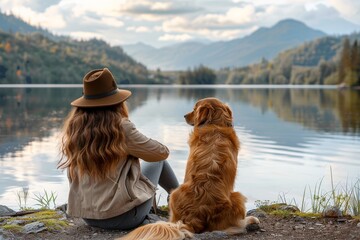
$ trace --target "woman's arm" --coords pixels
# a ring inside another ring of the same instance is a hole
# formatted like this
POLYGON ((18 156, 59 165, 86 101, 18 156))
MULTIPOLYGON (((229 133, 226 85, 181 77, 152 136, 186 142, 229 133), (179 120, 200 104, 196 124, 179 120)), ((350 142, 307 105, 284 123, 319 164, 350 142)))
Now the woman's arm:
POLYGON ((138 131, 133 123, 126 119, 122 120, 122 126, 125 132, 126 138, 127 148, 128 154, 142 159, 149 162, 154 162, 164 160, 168 157, 169 153, 169 149, 164 145, 155 140, 147 137, 138 131))

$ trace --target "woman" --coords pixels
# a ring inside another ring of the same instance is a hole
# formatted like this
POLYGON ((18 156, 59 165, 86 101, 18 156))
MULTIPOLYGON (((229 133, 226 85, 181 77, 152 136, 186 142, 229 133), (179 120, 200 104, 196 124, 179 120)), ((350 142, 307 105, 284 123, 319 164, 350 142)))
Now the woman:
POLYGON ((151 208, 157 184, 164 188, 169 193, 178 186, 178 182, 171 168, 166 160, 169 154, 168 148, 160 143, 143 135, 136 129, 134 124, 128 119, 128 112, 125 102, 131 95, 130 91, 118 89, 113 76, 108 68, 91 71, 84 76, 83 83, 83 96, 70 103, 74 107, 70 113, 64 125, 61 151, 62 156, 58 167, 63 169, 67 168, 70 187, 67 210, 70 216, 83 218, 88 225, 102 228, 127 230, 136 227, 142 223, 151 208), (139 159, 143 159, 141 169, 139 159))

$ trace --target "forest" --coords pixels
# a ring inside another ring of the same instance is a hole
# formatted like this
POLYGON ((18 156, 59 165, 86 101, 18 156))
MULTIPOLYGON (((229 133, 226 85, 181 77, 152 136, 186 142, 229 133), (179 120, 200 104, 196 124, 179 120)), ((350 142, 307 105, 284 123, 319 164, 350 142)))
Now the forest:
POLYGON ((61 84, 69 84, 82 83, 82 78, 88 71, 106 66, 112 71, 118 82, 127 84, 131 83, 135 84, 140 83, 154 83, 154 80, 149 78, 149 72, 145 66, 137 62, 127 55, 121 47, 112 47, 104 41, 94 39, 87 41, 65 40, 56 41, 50 39, 39 33, 22 34, 18 33, 13 34, 0 31, 0 83, 25 84, 23 83, 61 84))
POLYGON ((124 84, 320 84, 350 86, 360 86, 360 32, 346 36, 328 36, 309 42, 297 47, 284 51, 272 60, 262 59, 257 63, 247 66, 214 70, 202 65, 182 71, 163 72, 159 69, 155 70, 150 70, 145 66, 127 55, 120 46, 113 47, 101 40, 95 39, 84 41, 80 41, 64 38, 56 40, 37 33, 22 34, 18 33, 6 33, 0 31, 0 83, 17 83, 68 84, 81 83, 84 75, 92 69, 107 67, 111 70, 119 83, 124 84))
POLYGON ((342 84, 348 86, 360 85, 360 49, 359 45, 360 39, 360 34, 355 34, 348 37, 329 37, 321 38, 311 42, 303 44, 302 46, 288 50, 279 54, 275 59, 271 60, 262 59, 259 63, 244 67, 231 69, 222 69, 217 72, 217 83, 232 84, 326 84, 342 84))
POLYGON ((181 84, 291 84, 295 85, 307 84, 353 86, 360 86, 360 34, 353 34, 348 36, 332 37, 323 37, 288 50, 281 53, 272 60, 262 59, 258 63, 247 66, 234 68, 224 68, 216 71, 202 65, 184 71, 176 72, 166 72, 162 73, 158 68, 157 73, 158 76, 166 75, 170 78, 172 77, 176 83, 181 84))

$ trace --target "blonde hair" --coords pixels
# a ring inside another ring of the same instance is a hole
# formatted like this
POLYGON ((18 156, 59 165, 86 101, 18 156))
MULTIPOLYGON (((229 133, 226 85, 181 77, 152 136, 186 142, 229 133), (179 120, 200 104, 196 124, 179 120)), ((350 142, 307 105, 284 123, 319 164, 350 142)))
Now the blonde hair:
POLYGON ((128 110, 125 102, 112 106, 97 108, 73 108, 64 123, 61 150, 61 158, 58 164, 58 168, 64 169, 68 167, 70 179, 74 179, 79 174, 80 178, 83 174, 87 174, 95 179, 103 179, 107 176, 109 172, 114 171, 119 162, 125 159, 127 155, 125 137, 121 125, 122 118, 128 118, 128 110))

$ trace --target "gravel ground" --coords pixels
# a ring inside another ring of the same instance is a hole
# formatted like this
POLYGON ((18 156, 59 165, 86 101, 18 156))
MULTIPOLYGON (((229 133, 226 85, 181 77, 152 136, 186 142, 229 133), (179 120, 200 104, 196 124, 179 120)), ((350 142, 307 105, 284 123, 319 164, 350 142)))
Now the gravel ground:
MULTIPOLYGON (((194 235, 193 239, 203 240, 208 239, 239 239, 243 240, 252 239, 264 240, 313 239, 321 240, 340 239, 360 239, 360 224, 359 220, 350 217, 336 218, 304 218, 297 216, 285 217, 281 217, 273 215, 265 215, 260 218, 260 229, 240 235, 232 236, 228 236, 221 232, 203 233, 194 235)), ((94 228, 88 226, 80 219, 69 219, 70 226, 63 230, 50 232, 46 231, 34 234, 20 234, 8 233, 5 235, 0 233, 0 239, 47 239, 55 240, 92 239, 101 240, 114 239, 127 233, 120 231, 111 231, 94 228)))

